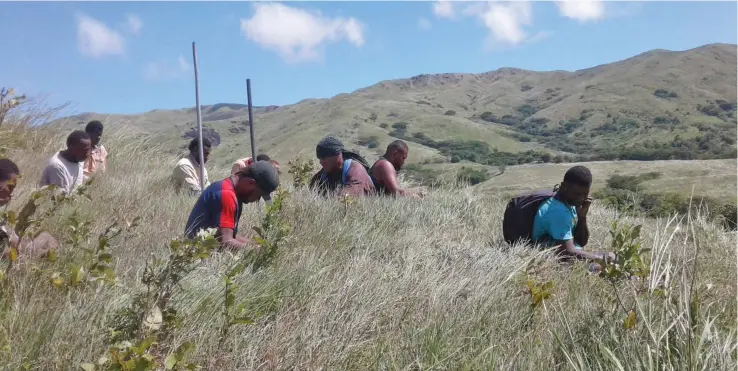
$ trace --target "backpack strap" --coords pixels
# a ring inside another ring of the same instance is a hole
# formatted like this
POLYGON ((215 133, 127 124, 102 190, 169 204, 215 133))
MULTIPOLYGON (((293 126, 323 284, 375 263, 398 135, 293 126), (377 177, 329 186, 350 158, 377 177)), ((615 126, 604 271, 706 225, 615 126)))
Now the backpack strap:
POLYGON ((343 166, 342 170, 341 179, 342 184, 345 185, 346 183, 346 177, 350 168, 352 161, 352 159, 348 159, 343 162, 343 166))

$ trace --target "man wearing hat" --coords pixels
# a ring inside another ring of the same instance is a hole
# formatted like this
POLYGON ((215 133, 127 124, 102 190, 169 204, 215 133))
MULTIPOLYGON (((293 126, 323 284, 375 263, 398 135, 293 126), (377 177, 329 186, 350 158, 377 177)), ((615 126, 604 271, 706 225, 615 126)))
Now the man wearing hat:
POLYGON ((368 167, 365 160, 358 155, 345 149, 343 144, 339 139, 332 136, 327 136, 320 141, 316 148, 316 155, 320 162, 322 169, 315 175, 311 181, 311 187, 316 187, 335 195, 342 195, 363 196, 375 193, 374 183, 368 173, 368 167))
POLYGON ((193 238, 201 229, 217 228, 216 236, 224 248, 240 249, 248 247, 250 241, 246 238, 237 235, 239 221, 243 203, 249 203, 258 202, 260 198, 267 202, 271 202, 271 194, 279 185, 279 177, 275 168, 268 161, 257 161, 229 177, 208 186, 199 197, 188 219, 185 230, 186 237, 193 238))

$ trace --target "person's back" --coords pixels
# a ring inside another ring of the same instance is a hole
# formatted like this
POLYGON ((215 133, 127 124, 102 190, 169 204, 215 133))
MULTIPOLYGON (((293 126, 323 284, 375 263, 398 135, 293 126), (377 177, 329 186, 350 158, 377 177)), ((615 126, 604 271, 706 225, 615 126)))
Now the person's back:
MULTIPOLYGON (((551 197, 541 203, 536 213, 533 225, 532 238, 535 243, 551 244, 555 241, 566 241, 574 238, 573 233, 578 221, 576 207, 567 205, 555 197, 551 197)), ((580 249, 581 247, 577 241, 575 241, 575 248, 580 249)))
POLYGON ((234 230, 234 236, 238 229, 238 222, 240 218, 242 206, 238 200, 230 177, 223 180, 215 182, 208 186, 200 195, 188 218, 185 228, 185 236, 192 238, 202 229, 222 227, 234 230))

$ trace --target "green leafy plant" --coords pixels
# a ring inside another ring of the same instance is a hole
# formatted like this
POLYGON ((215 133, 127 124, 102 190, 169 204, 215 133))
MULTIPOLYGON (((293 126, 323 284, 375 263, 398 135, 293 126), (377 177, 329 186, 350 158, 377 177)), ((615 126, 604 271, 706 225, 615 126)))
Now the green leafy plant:
POLYGON ((293 176, 293 186, 297 189, 306 186, 309 182, 313 174, 315 167, 314 161, 312 160, 304 161, 298 158, 295 158, 287 164, 290 166, 288 173, 293 176))
POLYGON ((2 125, 6 117, 9 112, 23 104, 26 100, 26 95, 15 96, 14 88, 8 88, 2 87, 0 90, 0 126, 2 125))

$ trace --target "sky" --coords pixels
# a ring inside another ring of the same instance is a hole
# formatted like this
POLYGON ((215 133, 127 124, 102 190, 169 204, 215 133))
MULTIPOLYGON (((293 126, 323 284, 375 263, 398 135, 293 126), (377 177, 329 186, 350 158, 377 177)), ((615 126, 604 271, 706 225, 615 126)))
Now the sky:
POLYGON ((737 2, 605 2, 589 0, 552 2, 422 2, 48 2, 0 2, 0 33, 3 37, 0 64, 0 86, 12 87, 19 92, 43 97, 52 104, 70 101, 76 112, 137 113, 157 109, 174 109, 195 106, 192 42, 196 42, 201 104, 246 103, 246 78, 251 78, 253 105, 283 105, 309 98, 328 98, 390 79, 407 78, 420 74, 461 72, 477 74, 506 66, 534 70, 576 70, 625 59, 652 49, 685 50, 711 43, 737 43, 737 2))

